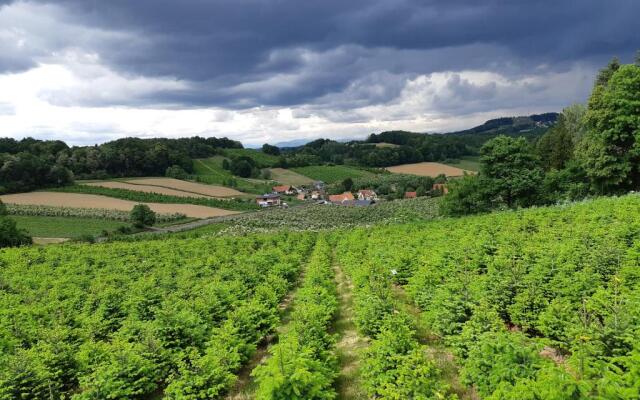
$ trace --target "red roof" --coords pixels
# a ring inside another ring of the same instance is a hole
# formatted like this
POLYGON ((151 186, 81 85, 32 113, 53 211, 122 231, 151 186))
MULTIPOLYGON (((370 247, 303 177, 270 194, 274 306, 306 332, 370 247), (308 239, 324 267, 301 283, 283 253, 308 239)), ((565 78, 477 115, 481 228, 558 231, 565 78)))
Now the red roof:
POLYGON ((408 199, 411 198, 416 198, 417 196, 417 192, 413 191, 414 192, 405 192, 405 193, 404 197, 408 199))
POLYGON ((275 186, 272 188, 273 192, 280 193, 284 193, 290 190, 291 187, 287 185, 282 185, 284 186, 275 186))
POLYGON ((363 189, 365 190, 359 190, 358 193, 363 195, 364 196, 374 196, 375 194, 373 190, 363 189))
POLYGON ((332 202, 340 202, 338 203, 345 201, 354 200, 354 195, 350 192, 345 192, 345 193, 337 195, 330 195, 329 197, 329 201, 332 202))

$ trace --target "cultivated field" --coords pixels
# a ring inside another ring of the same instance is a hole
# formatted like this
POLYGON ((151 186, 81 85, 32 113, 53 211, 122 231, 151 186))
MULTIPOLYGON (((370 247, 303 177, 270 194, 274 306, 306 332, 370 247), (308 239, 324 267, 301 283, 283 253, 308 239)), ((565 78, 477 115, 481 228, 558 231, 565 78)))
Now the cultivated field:
POLYGON ((344 165, 322 165, 318 166, 296 167, 291 170, 315 180, 319 180, 329 184, 339 182, 347 178, 353 178, 351 179, 374 176, 374 174, 365 170, 344 165))
MULTIPOLYGON (((19 204, 40 205, 60 207, 109 209, 125 211, 130 211, 137 202, 118 199, 104 196, 85 194, 53 192, 32 192, 28 193, 13 194, 0 196, 0 200, 5 203, 10 204, 19 204)), ((175 204, 145 203, 154 211, 161 214, 167 214, 182 213, 188 217, 197 218, 206 218, 236 214, 238 212, 216 208, 197 205, 185 204, 175 204)))
POLYGON ((164 187, 147 185, 137 184, 132 184, 124 182, 110 181, 103 181, 99 182, 86 183, 85 185, 117 189, 123 189, 148 193, 154 193, 174 196, 183 197, 210 198, 213 197, 200 194, 181 191, 164 187))
POLYGON ((473 173, 473 172, 439 163, 431 162, 422 162, 422 163, 398 165, 399 166, 388 167, 387 170, 393 173, 408 174, 422 176, 436 177, 441 174, 451 177, 463 176, 465 172, 469 173, 473 173))
POLYGON ((194 194, 198 194, 213 197, 232 197, 245 195, 243 193, 237 190, 227 187, 203 184, 175 179, 169 178, 143 178, 137 179, 128 180, 127 183, 137 185, 145 185, 172 189, 188 193, 192 198, 194 194))
POLYGON ((302 175, 290 170, 281 168, 270 168, 272 179, 286 185, 295 185, 293 186, 310 184, 314 181, 312 179, 306 176, 302 175))

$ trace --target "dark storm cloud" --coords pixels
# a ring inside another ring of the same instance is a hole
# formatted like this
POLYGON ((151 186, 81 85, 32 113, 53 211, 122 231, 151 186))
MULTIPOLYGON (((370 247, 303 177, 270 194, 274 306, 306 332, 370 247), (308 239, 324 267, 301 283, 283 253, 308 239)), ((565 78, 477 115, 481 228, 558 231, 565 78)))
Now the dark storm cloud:
MULTIPOLYGON (((40 4, 49 4, 64 15, 62 22, 73 26, 115 33, 102 38, 88 37, 81 40, 73 33, 51 42, 51 48, 42 47, 23 52, 0 45, 5 54, 0 59, 0 71, 33 67, 34 59, 67 46, 99 53, 101 62, 127 76, 168 77, 186 82, 188 89, 159 91, 131 101, 137 104, 174 104, 187 107, 213 105, 234 108, 268 105, 278 106, 330 101, 343 102, 345 106, 385 102, 398 95, 404 80, 420 74, 473 69, 494 71, 512 77, 535 73, 542 64, 549 71, 566 70, 577 62, 594 66, 605 63, 613 54, 628 57, 640 46, 640 30, 636 29, 640 3, 635 0, 523 0, 517 1, 435 0, 214 0, 109 0, 40 0, 40 4), (375 91, 365 89, 377 83, 380 87, 375 91), (345 94, 341 99, 334 98, 336 93, 345 94)), ((473 89, 458 81, 457 94, 473 89)))

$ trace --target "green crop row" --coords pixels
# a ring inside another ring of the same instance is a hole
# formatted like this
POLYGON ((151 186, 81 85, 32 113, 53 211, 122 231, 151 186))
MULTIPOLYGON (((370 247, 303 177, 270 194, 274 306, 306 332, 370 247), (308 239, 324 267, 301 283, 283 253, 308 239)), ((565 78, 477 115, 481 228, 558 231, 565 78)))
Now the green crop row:
MULTIPOLYGON (((640 195, 630 195, 620 198, 608 198, 567 205, 501 213, 469 218, 439 220, 426 223, 358 230, 352 234, 361 236, 349 245, 365 242, 355 253, 371 265, 366 270, 385 276, 394 271, 393 282, 404 287, 422 313, 420 317, 439 347, 444 345, 455 358, 461 383, 483 399, 639 399, 640 360, 640 195)), ((376 297, 364 303, 388 307, 389 299, 376 297)), ((376 332, 375 315, 363 320, 376 332)))
POLYGON ((154 397, 159 393, 170 399, 220 399, 235 382, 237 372, 253 353, 258 342, 278 325, 278 305, 294 283, 315 239, 312 235, 279 234, 245 237, 95 245, 72 245, 6 250, 0 253, 1 288, 0 297, 0 399, 35 398, 114 399, 154 397))
POLYGON ((338 308, 335 282, 330 259, 331 249, 325 238, 319 238, 305 271, 303 284, 296 294, 294 299, 295 305, 288 328, 278 343, 269 350, 271 356, 267 362, 257 367, 252 373, 258 381, 257 400, 287 399, 292 400, 329 400, 337 397, 333 384, 337 374, 337 361, 335 351, 335 337, 327 332, 338 308))
POLYGON ((455 395, 449 393, 449 387, 441 382, 441 372, 433 361, 426 357, 426 348, 419 343, 411 316, 397 307, 391 288, 394 271, 383 263, 371 262, 366 256, 368 252, 368 233, 358 230, 355 234, 344 235, 338 246, 339 260, 353 283, 355 322, 361 334, 369 337, 370 341, 362 356, 361 374, 363 385, 370 398, 383 399, 455 399, 455 395))
MULTIPOLYGON (((71 217, 88 218, 110 220, 127 222, 130 221, 130 213, 126 211, 86 208, 56 207, 51 206, 33 205, 6 204, 8 214, 20 216, 36 216, 59 217, 71 217)), ((163 223, 179 221, 187 217, 183 214, 178 213, 174 214, 158 214, 156 217, 156 223, 163 223)))

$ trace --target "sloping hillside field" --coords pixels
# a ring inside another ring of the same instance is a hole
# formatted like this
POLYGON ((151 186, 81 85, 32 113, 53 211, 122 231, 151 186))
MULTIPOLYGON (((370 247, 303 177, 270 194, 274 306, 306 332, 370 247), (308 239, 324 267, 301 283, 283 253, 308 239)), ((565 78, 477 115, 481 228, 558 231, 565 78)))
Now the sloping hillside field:
MULTIPOLYGON (((125 211, 129 211, 139 202, 118 199, 99 195, 72 193, 50 192, 32 192, 26 193, 4 195, 0 196, 1 201, 8 204, 35 205, 76 208, 83 208, 104 209, 125 211)), ((238 212, 211 207, 189 204, 174 204, 152 203, 145 203, 154 211, 161 214, 171 214, 180 213, 193 218, 207 218, 235 214, 238 212)))
POLYGON ((462 176, 466 173, 473 173, 470 171, 466 171, 462 169, 444 164, 432 162, 423 162, 421 163, 400 165, 386 168, 389 171, 393 173, 417 175, 422 176, 436 177, 441 174, 450 177, 457 177, 462 176))
POLYGON ((256 399, 314 399, 353 398, 398 399, 637 399, 640 391, 640 195, 630 195, 554 207, 398 225, 359 227, 322 232, 276 232, 92 245, 71 244, 0 251, 0 399, 28 398, 119 399, 127 398, 222 399, 231 391, 256 399), (280 326, 278 343, 267 348, 267 339, 280 326))

